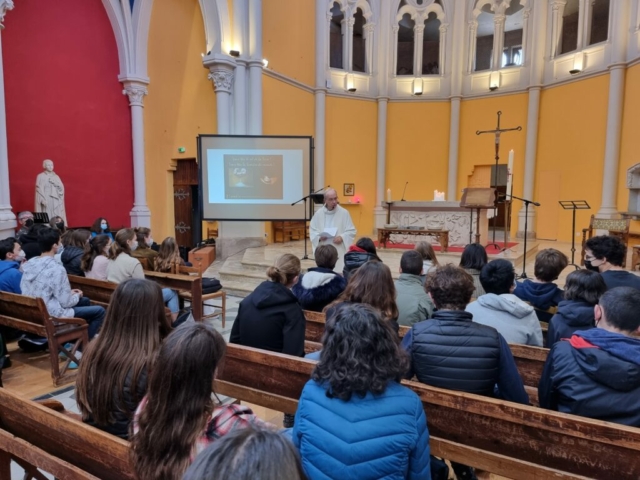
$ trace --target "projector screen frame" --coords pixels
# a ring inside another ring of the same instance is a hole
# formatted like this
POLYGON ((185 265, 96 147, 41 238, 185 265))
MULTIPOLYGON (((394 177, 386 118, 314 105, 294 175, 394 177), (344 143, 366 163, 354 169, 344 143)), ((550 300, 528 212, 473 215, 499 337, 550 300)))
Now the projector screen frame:
MULTIPOLYGON (((305 201, 305 213, 303 218, 262 218, 258 219, 252 218, 218 218, 210 217, 205 214, 205 204, 204 200, 205 190, 203 163, 207 159, 203 157, 203 149, 202 140, 207 138, 252 139, 266 139, 270 140, 285 139, 292 139, 304 141, 308 141, 309 175, 309 180, 308 191, 305 193, 303 185, 303 195, 309 197, 314 191, 314 138, 310 136, 280 135, 240 135, 218 134, 199 134, 196 139, 197 141, 198 171, 200 184, 198 190, 200 212, 202 221, 228 221, 233 222, 246 221, 257 222, 290 221, 308 221, 312 216, 313 201, 305 201)), ((302 197, 295 200, 302 200, 302 197)))

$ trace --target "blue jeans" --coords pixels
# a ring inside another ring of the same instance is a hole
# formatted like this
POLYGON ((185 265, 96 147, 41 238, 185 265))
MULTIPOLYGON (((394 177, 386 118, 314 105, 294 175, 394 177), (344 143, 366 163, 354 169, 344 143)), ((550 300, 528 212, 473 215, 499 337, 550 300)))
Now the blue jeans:
POLYGON ((162 291, 163 296, 163 300, 167 307, 170 309, 171 313, 178 313, 180 309, 179 306, 179 298, 177 292, 174 290, 166 288, 163 288, 162 291))
POLYGON ((84 319, 88 324, 88 335, 90 341, 99 330, 103 322, 106 313, 104 308, 100 306, 77 306, 73 307, 74 313, 74 317, 84 319))

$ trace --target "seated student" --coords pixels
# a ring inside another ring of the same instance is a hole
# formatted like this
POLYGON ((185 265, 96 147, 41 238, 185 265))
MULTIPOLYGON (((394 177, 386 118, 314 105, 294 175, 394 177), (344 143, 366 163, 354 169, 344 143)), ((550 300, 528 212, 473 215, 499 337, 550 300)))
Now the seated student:
POLYGON ((28 211, 19 212, 17 219, 20 227, 16 233, 16 237, 19 241, 22 234, 26 234, 29 229, 34 223, 34 216, 32 212, 28 211))
POLYGON ((285 254, 276 259, 275 263, 266 272, 268 280, 263 282, 251 293, 240 302, 237 315, 231 331, 230 342, 243 345, 287 354, 300 357, 304 355, 304 343, 306 323, 302 309, 291 289, 298 279, 301 268, 300 260, 293 254, 285 254))
MULTIPOLYGON (((528 405, 529 400, 510 349, 504 337, 494 328, 474 322, 473 315, 465 310, 474 290, 473 278, 461 268, 451 265, 446 265, 427 275, 425 287, 437 309, 430 321, 415 323, 402 340, 402 345, 412 358, 409 376, 415 375, 420 382, 436 387, 493 397, 528 405)), ((452 461, 452 466, 457 478, 476 478, 472 468, 452 461)))
POLYGON ((110 230, 109 224, 106 218, 98 217, 94 222, 90 230, 92 237, 103 234, 109 236, 112 241, 114 240, 114 237, 110 230))
POLYGON ((39 223, 31 226, 26 233, 21 235, 18 239, 25 254, 25 259, 29 260, 38 256, 42 253, 38 239, 38 233, 42 230, 50 228, 48 225, 39 223))
POLYGON ((138 243, 138 248, 132 252, 132 256, 139 259, 143 258, 147 259, 148 268, 153 271, 155 267, 155 260, 158 255, 156 251, 150 248, 154 242, 149 228, 143 227, 135 227, 135 231, 138 243))
POLYGON ((11 237, 0 241, 0 291, 18 294, 21 294, 20 284, 22 276, 20 268, 25 258, 25 255, 18 241, 15 238, 11 237))
POLYGON ((204 323, 189 322, 182 325, 172 332, 162 344, 149 374, 147 393, 139 405, 134 417, 131 441, 131 456, 134 469, 138 480, 180 479, 196 456, 209 445, 232 431, 254 425, 263 426, 267 425, 256 417, 248 407, 236 404, 217 406, 215 392, 212 392, 212 385, 218 366, 224 355, 226 345, 222 335, 204 323))
POLYGON ((112 242, 108 235, 99 235, 90 239, 86 249, 81 260, 81 268, 87 278, 104 281, 107 281, 107 269, 109 262, 108 255, 112 242))
POLYGON ((307 480, 303 470, 298 453, 290 440, 280 433, 262 428, 251 427, 237 430, 226 435, 207 448, 198 456, 185 473, 183 480, 215 480, 219 479, 236 480, 307 480))
POLYGON ((549 322, 554 313, 546 311, 553 307, 556 307, 563 298, 563 292, 554 282, 568 264, 568 259, 566 255, 556 249, 550 248, 539 251, 535 258, 534 271, 535 279, 517 283, 516 288, 513 293, 522 300, 531 304, 536 310, 537 317, 540 321, 549 322))
POLYGON ((56 253, 60 243, 60 232, 47 226, 38 232, 38 242, 43 253, 38 257, 34 258, 23 264, 23 274, 20 286, 23 295, 42 298, 50 315, 54 317, 67 318, 83 318, 88 324, 88 335, 91 340, 101 327, 105 314, 104 308, 100 306, 91 306, 88 298, 84 297, 81 290, 71 289, 66 271, 63 266, 56 262, 53 257, 56 253))
POLYGON ((400 277, 394 283, 397 294, 396 301, 399 313, 398 320, 399 325, 410 326, 416 323, 427 319, 431 317, 434 310, 433 302, 425 291, 422 280, 420 276, 424 272, 423 267, 423 259, 419 252, 415 250, 403 252, 400 263, 400 277))
POLYGON ((396 291, 393 279, 389 268, 381 262, 373 261, 366 263, 356 271, 349 281, 345 290, 332 305, 344 302, 367 304, 377 309, 381 313, 383 318, 391 323, 392 329, 398 333, 399 328, 398 321, 399 314, 396 302, 396 291))
POLYGON ((69 240, 60 258, 63 266, 69 275, 84 276, 84 272, 81 266, 81 263, 89 238, 91 238, 91 233, 87 230, 80 229, 72 231, 69 235, 69 240))
POLYGON ((466 307, 466 311, 472 313, 474 322, 495 328, 504 338, 509 343, 515 343, 543 347, 543 339, 541 327, 533 307, 512 294, 515 287, 515 271, 512 263, 503 259, 495 259, 484 266, 481 272, 480 279, 486 294, 479 297, 475 302, 469 303, 466 307))
POLYGON ((434 250, 432 246, 429 242, 421 241, 416 243, 414 250, 418 252, 421 256, 423 260, 423 267, 422 282, 424 283, 426 276, 429 272, 433 271, 440 265, 438 261, 434 250))
POLYGON ((540 407, 635 427, 640 427, 640 341, 637 337, 640 332, 640 292, 632 287, 615 287, 603 294, 595 308, 595 328, 574 333, 570 339, 557 342, 550 351, 539 384, 540 407))
POLYGON ((66 232, 65 223, 63 218, 59 216, 55 216, 50 219, 49 226, 53 228, 57 228, 60 232, 62 237, 63 236, 64 236, 66 232))
POLYGON ((567 277, 564 292, 564 300, 559 303, 557 312, 550 321, 547 336, 547 346, 550 348, 562 339, 568 339, 577 331, 587 330, 595 326, 595 320, 594 307, 607 289, 601 275, 592 271, 582 269, 570 273, 567 277))
POLYGON ((349 479, 376 479, 381 478, 430 479, 430 457, 429 438, 424 411, 419 396, 399 383, 408 368, 408 359, 397 343, 397 338, 387 321, 371 306, 343 302, 328 309, 321 357, 300 397, 293 434, 293 442, 300 452, 305 473, 310 480, 334 478, 349 479))
POLYGON ((302 308, 306 310, 320 312, 343 292, 347 283, 343 277, 333 271, 338 259, 338 253, 336 248, 332 245, 321 245, 316 248, 314 255, 317 268, 310 268, 306 274, 301 275, 297 283, 293 286, 292 291, 297 298, 302 308))
POLYGON ((114 435, 127 439, 129 435, 129 426, 137 407, 147 391, 147 379, 152 359, 164 338, 169 334, 171 328, 165 314, 161 290, 157 284, 148 280, 130 279, 120 284, 113 294, 100 335, 92 341, 84 352, 77 379, 76 390, 76 399, 84 422, 114 435))
POLYGON ((614 236, 608 236, 604 235, 593 237, 586 242, 584 264, 586 268, 600 273, 608 289, 623 286, 627 286, 640 289, 640 277, 626 270, 622 267, 626 254, 626 248, 620 239, 614 236))
POLYGON ((166 237, 163 241, 160 246, 159 250, 155 257, 153 267, 156 271, 166 273, 171 273, 176 266, 184 266, 185 262, 180 255, 179 247, 174 237, 166 237))
POLYGON ((348 281, 353 273, 360 267, 370 260, 381 261, 377 254, 376 248, 374 243, 369 237, 362 237, 357 241, 355 245, 350 246, 348 251, 344 257, 344 263, 343 276, 348 281))
POLYGON ((472 298, 475 299, 486 293, 484 290, 480 281, 480 274, 483 267, 488 263, 488 259, 486 251, 484 247, 478 243, 471 243, 465 247, 462 253, 459 266, 472 276, 475 288, 472 298))

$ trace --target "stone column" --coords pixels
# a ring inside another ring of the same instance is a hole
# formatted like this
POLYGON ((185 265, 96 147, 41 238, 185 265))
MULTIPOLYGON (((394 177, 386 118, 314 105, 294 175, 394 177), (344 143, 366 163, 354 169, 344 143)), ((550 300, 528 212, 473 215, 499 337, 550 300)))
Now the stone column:
POLYGON ((564 10, 566 6, 567 0, 554 0, 551 4, 552 12, 552 16, 551 20, 552 24, 552 33, 551 56, 553 58, 560 54, 560 49, 562 36, 563 18, 564 10))
POLYGON ((247 94, 247 87, 246 83, 247 75, 246 61, 240 58, 236 60, 236 66, 234 74, 234 79, 232 87, 233 93, 233 107, 234 119, 232 133, 236 135, 245 135, 247 132, 247 113, 246 115, 247 104, 246 100, 247 94))
POLYGON ((134 185, 134 204, 130 214, 132 227, 150 227, 150 211, 147 204, 146 192, 145 157, 144 134, 143 97, 148 94, 146 84, 141 82, 127 81, 123 81, 124 88, 123 94, 128 96, 130 104, 132 129, 133 161, 134 185))
POLYGON ((477 28, 478 26, 477 19, 468 21, 468 57, 467 72, 470 73, 474 71, 475 67, 476 50, 477 42, 477 28))
POLYGON ((385 201, 386 193, 386 146, 387 124, 387 117, 388 97, 378 98, 378 104, 377 143, 377 162, 376 185, 376 206, 374 212, 375 228, 382 228, 386 222, 386 209, 381 208, 382 202, 385 201))
POLYGON ((439 74, 442 78, 445 74, 446 56, 446 45, 447 47, 446 38, 447 32, 449 25, 445 23, 439 27, 439 74))
POLYGON ((424 23, 420 24, 415 23, 414 32, 414 77, 422 77, 422 69, 423 59, 422 50, 424 31, 424 23))
POLYGON ((449 152, 447 188, 446 195, 448 201, 455 201, 458 197, 457 187, 458 177, 459 134, 460 130, 460 116, 461 96, 456 96, 451 98, 450 111, 450 129, 449 152))
POLYGON ((6 121, 4 80, 2 58, 1 30, 4 29, 4 17, 7 11, 13 9, 15 4, 10 0, 0 0, 0 239, 10 237, 15 235, 15 230, 17 226, 16 217, 12 210, 10 202, 9 172, 6 121))
POLYGON ((250 42, 249 51, 251 59, 248 64, 249 70, 249 106, 248 133, 252 135, 262 135, 263 130, 262 89, 263 54, 262 47, 262 0, 249 0, 249 8, 250 42))
POLYGON ((231 96, 234 80, 234 72, 235 66, 233 62, 226 60, 217 60, 210 63, 205 62, 205 66, 208 66, 210 72, 208 78, 213 81, 216 96, 217 118, 217 126, 218 134, 231 134, 231 96))
POLYGON ((316 190, 325 186, 325 136, 326 128, 325 124, 326 104, 327 72, 329 65, 329 26, 332 16, 326 2, 316 1, 316 8, 315 60, 316 58, 315 73, 315 124, 314 155, 314 177, 313 188, 316 190))
POLYGON ((502 61, 505 29, 506 15, 502 14, 494 14, 494 40, 493 45, 494 45, 492 70, 496 71, 502 68, 502 61))

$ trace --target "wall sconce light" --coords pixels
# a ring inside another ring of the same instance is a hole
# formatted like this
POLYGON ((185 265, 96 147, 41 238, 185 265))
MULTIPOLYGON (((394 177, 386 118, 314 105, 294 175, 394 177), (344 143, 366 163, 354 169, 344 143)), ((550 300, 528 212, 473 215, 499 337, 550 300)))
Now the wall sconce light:
POLYGON ((414 96, 418 96, 422 95, 423 91, 423 79, 421 78, 414 78, 412 87, 412 91, 414 96))
POLYGON ((237 50, 230 50, 229 53, 230 56, 234 57, 238 57, 240 56, 240 52, 237 50))
POLYGON ((345 77, 345 89, 349 92, 353 93, 356 92, 355 82, 353 74, 347 74, 345 77))
POLYGON ((500 72, 496 71, 492 72, 491 71, 489 84, 490 82, 489 89, 490 91, 494 91, 498 89, 500 86, 500 72))
POLYGON ((267 68, 269 63, 270 62, 266 59, 263 59, 262 63, 263 63, 264 68, 267 68))
POLYGON ((579 73, 583 70, 584 62, 584 53, 580 52, 581 53, 578 53, 574 56, 573 67, 569 72, 572 75, 579 73))

